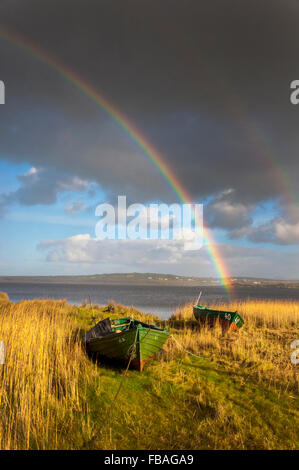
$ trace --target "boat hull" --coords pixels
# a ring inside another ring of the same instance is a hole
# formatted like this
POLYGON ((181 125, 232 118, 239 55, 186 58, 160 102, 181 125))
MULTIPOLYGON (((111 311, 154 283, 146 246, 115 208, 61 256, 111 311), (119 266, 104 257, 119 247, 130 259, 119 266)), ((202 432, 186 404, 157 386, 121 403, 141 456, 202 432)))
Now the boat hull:
POLYGON ((214 326, 217 322, 221 325, 223 329, 231 331, 237 330, 243 326, 244 321, 240 315, 236 312, 222 311, 210 309, 199 305, 193 307, 193 313, 195 317, 198 321, 206 323, 211 326, 214 326))
POLYGON ((127 363, 131 359, 131 365, 141 371, 142 371, 146 361, 155 355, 163 346, 170 334, 170 332, 166 330, 147 328, 141 325, 137 325, 136 327, 106 336, 103 337, 93 338, 86 343, 86 348, 88 352, 99 354, 108 358, 122 361, 127 363))

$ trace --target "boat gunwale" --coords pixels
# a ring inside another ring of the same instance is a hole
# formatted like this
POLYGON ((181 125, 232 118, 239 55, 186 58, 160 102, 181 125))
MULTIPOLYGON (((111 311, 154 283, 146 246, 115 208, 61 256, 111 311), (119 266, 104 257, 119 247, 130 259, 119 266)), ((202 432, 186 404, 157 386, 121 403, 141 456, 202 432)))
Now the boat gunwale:
MULTIPOLYGON (((163 329, 157 327, 153 328, 149 327, 145 327, 139 324, 135 325, 134 324, 131 328, 129 327, 119 332, 113 331, 110 334, 102 336, 97 336, 88 340, 84 341, 88 344, 88 343, 92 343, 99 340, 110 339, 114 338, 115 337, 120 337, 128 333, 129 332, 136 331, 137 328, 140 331, 149 331, 147 330, 155 331, 156 334, 161 333, 169 335, 172 333, 168 330, 163 328, 163 329)), ((154 326, 156 325, 152 325, 150 326, 154 326)))
POLYGON ((211 308, 200 305, 193 305, 193 309, 204 310, 206 310, 211 312, 220 313, 227 313, 234 314, 238 313, 237 309, 236 311, 223 310, 211 309, 211 308))
POLYGON ((213 319, 217 318, 217 316, 220 321, 225 321, 231 325, 235 324, 238 328, 241 328, 244 324, 244 320, 237 310, 236 311, 220 310, 210 309, 209 307, 205 307, 201 305, 193 305, 193 313, 197 321, 203 320, 207 320, 211 318, 213 319), (226 318, 221 318, 221 313, 223 316, 226 314, 232 315, 230 319, 226 318), (241 320, 241 324, 240 326, 238 325, 239 321, 240 320, 241 320), (206 311, 208 313, 204 314, 203 312, 206 311), (238 322, 234 321, 239 318, 238 322), (201 316, 199 312, 202 312, 201 316), (195 314, 198 313, 198 316, 195 314))

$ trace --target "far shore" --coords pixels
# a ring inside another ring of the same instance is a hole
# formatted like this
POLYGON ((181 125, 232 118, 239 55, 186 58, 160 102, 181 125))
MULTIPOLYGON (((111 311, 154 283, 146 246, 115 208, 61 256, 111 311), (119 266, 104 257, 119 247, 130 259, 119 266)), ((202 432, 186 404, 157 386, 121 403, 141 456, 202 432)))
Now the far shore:
MULTIPOLYGON (((131 285, 148 286, 146 285, 158 286, 162 285, 169 286, 193 286, 200 287, 217 286, 221 285, 220 279, 205 277, 207 278, 190 276, 192 277, 168 274, 146 273, 117 273, 113 274, 104 274, 67 276, 63 275, 57 276, 0 276, 0 283, 5 284, 5 283, 60 284, 76 284, 80 285, 84 284, 93 285, 131 285)), ((299 289, 299 280, 281 280, 260 278, 244 277, 230 278, 230 283, 236 287, 247 287, 260 288, 269 287, 278 288, 282 287, 299 289)))

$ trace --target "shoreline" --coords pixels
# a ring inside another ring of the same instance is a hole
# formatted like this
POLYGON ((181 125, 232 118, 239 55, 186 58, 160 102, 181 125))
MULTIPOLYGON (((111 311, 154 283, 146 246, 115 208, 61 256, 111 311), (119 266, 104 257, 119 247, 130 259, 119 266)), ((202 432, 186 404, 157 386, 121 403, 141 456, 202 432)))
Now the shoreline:
MULTIPOLYGON (((53 285, 79 285, 102 286, 144 286, 191 287, 205 288, 206 287, 221 287, 220 280, 212 278, 203 278, 179 276, 164 274, 158 274, 146 273, 144 274, 136 273, 130 274, 104 274, 100 275, 72 276, 0 276, 0 284, 11 284, 16 283, 20 284, 53 285)), ((299 280, 281 280, 258 278, 251 278, 245 277, 243 278, 234 278, 230 280, 232 288, 254 288, 252 289, 276 288, 299 289, 299 280)))

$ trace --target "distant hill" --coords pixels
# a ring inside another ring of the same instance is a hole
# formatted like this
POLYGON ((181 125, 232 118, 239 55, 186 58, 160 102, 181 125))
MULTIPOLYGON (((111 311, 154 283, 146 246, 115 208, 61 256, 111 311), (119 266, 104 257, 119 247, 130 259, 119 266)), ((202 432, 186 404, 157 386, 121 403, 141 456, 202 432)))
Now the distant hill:
MULTIPOLYGON (((220 280, 212 277, 200 277, 175 275, 171 274, 149 273, 112 273, 110 274, 100 274, 72 276, 0 276, 0 283, 29 283, 40 284, 44 283, 79 284, 110 284, 129 285, 133 284, 138 285, 163 285, 194 286, 215 286, 220 285, 220 280)), ((263 278, 243 277, 236 277, 229 279, 234 286, 243 287, 253 287, 260 288, 268 286, 282 287, 299 288, 299 281, 291 280, 276 280, 263 278)))

